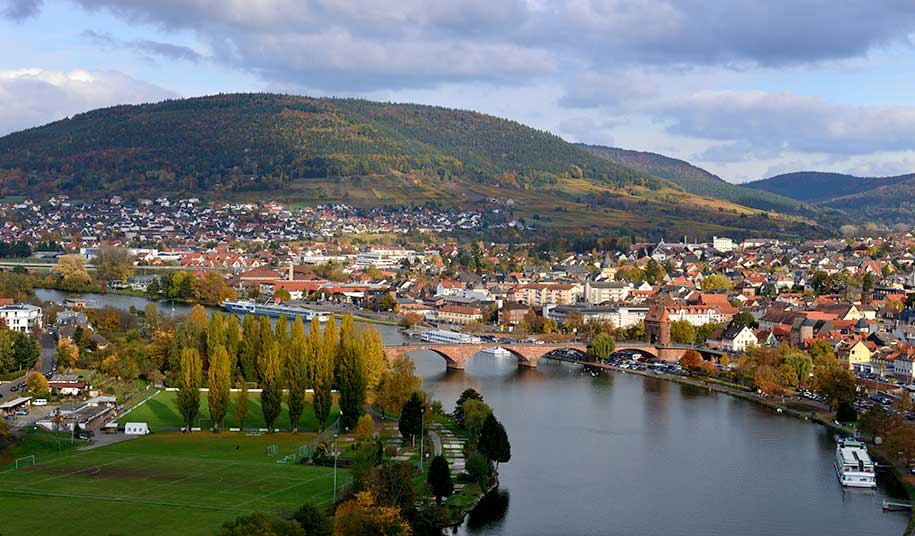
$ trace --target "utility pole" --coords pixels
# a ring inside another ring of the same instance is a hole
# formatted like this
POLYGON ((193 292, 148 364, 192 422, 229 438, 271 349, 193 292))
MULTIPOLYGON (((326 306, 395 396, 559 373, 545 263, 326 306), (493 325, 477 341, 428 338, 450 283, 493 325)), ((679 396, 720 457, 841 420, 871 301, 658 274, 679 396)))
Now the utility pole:
POLYGON ((334 460, 334 467, 333 502, 334 506, 336 503, 337 481, 337 458, 338 454, 337 447, 337 440, 338 434, 334 434, 333 438, 334 460))
POLYGON ((424 407, 421 410, 421 433, 420 456, 420 473, 423 469, 423 462, 424 454, 423 450, 424 444, 424 407))

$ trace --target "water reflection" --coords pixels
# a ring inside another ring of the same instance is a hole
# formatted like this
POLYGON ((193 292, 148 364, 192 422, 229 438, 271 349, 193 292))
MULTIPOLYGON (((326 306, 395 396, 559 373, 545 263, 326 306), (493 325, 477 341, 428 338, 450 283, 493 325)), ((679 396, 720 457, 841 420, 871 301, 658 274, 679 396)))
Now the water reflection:
MULTIPOLYGON (((474 510, 470 512, 464 525, 466 534, 502 534, 504 520, 509 507, 510 497, 509 490, 498 488, 483 497, 474 510)), ((452 531, 455 535, 457 530, 452 531)))

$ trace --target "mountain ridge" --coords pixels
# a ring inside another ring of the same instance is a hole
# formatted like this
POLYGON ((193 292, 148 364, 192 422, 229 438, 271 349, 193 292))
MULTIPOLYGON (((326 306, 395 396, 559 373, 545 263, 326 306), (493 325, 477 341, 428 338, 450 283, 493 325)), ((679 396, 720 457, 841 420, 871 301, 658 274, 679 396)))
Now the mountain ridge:
POLYGON ((645 233, 651 236, 682 236, 683 232, 742 236, 763 234, 792 235, 826 232, 807 218, 787 217, 691 193, 669 180, 624 166, 542 131, 496 116, 432 106, 256 93, 226 94, 99 109, 0 138, 0 195, 47 196, 64 191, 74 197, 98 198, 117 193, 138 198, 175 193, 195 193, 215 199, 270 199, 309 204, 344 202, 355 206, 412 205, 480 206, 497 197, 516 201, 514 212, 534 225, 556 231, 645 233))

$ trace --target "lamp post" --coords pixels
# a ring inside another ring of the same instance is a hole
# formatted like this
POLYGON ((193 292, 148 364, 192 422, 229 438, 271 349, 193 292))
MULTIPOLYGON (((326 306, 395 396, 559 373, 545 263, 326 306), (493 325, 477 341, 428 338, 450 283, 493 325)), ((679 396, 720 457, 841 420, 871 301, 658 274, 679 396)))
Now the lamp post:
POLYGON ((420 473, 423 469, 423 460, 424 454, 423 450, 424 444, 424 407, 421 410, 421 433, 420 456, 420 473))
POLYGON ((334 462, 334 474, 333 478, 334 482, 333 487, 333 504, 336 504, 337 480, 337 459, 338 453, 336 444, 338 435, 336 432, 333 436, 334 462))

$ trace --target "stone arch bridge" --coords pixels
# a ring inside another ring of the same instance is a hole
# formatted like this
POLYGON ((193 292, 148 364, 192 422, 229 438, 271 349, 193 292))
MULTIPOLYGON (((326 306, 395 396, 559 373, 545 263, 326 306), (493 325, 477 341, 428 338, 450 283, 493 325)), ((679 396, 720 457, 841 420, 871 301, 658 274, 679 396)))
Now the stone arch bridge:
MULTIPOLYGON (((557 343, 535 344, 526 343, 506 344, 481 343, 477 344, 447 344, 424 343, 420 344, 405 344, 397 346, 386 346, 385 351, 389 359, 393 359, 400 355, 420 350, 430 351, 439 355, 445 360, 449 369, 463 369, 467 361, 479 352, 490 349, 501 348, 516 356, 519 366, 535 368, 540 359, 557 350, 568 349, 586 353, 588 347, 583 343, 557 343)), ((616 344, 615 352, 628 351, 646 354, 647 357, 673 362, 679 360, 687 350, 694 349, 700 351, 706 359, 715 359, 717 352, 688 345, 678 345, 660 346, 638 341, 634 342, 621 341, 616 344)))

